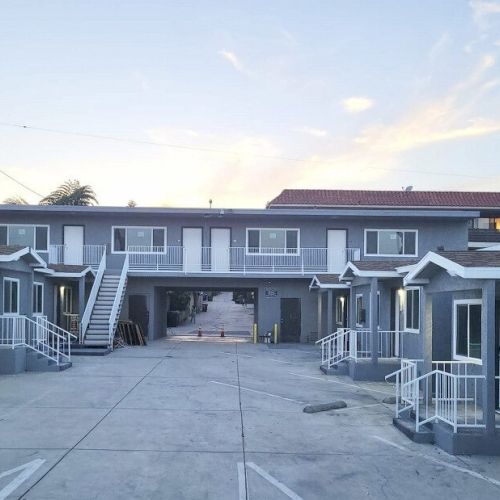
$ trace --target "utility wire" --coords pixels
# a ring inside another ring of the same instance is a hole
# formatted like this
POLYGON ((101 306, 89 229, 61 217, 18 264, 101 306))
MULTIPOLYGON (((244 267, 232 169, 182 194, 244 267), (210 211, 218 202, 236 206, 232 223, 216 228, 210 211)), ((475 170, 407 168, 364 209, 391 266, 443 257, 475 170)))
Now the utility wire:
POLYGON ((34 194, 42 198, 45 196, 41 194, 31 188, 15 178, 4 171, 0 169, 0 173, 11 180, 24 188, 34 194))
MULTIPOLYGON (((235 151, 220 149, 161 142, 136 139, 130 139, 113 136, 71 131, 5 122, 0 122, 0 126, 57 134, 111 141, 125 143, 147 145, 184 150, 199 151, 220 154, 239 156, 239 152, 235 151)), ((372 169, 389 171, 453 177, 458 177, 474 179, 494 179, 499 176, 481 176, 451 172, 444 172, 415 169, 394 169, 374 166, 364 169, 363 171, 372 169)), ((258 153, 245 153, 253 157, 266 159, 299 163, 320 163, 323 161, 312 159, 260 154, 258 153)), ((30 191, 42 196, 13 178, 10 178, 30 191)))

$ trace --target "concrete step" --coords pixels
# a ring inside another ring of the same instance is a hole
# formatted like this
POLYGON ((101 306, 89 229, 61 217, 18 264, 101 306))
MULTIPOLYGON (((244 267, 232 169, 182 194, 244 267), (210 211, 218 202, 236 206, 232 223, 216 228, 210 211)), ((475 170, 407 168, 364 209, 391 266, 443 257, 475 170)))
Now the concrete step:
POLYGON ((72 366, 72 362, 61 362, 59 365, 54 361, 35 351, 28 351, 26 357, 26 371, 41 372, 47 372, 62 371, 72 366))
POLYGON ((393 425, 410 439, 417 443, 423 443, 434 444, 434 433, 431 428, 423 425, 418 433, 415 429, 415 420, 408 417, 400 417, 398 418, 393 418, 393 425))
POLYGON ((74 344, 71 348, 71 352, 72 356, 103 356, 108 354, 112 351, 106 346, 91 346, 83 344, 74 344))

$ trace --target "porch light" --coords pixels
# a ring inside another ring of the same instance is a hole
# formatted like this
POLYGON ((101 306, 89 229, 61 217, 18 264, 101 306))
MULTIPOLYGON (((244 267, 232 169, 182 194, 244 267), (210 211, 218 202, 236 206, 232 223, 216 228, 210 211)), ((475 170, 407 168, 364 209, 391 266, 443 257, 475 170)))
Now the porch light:
POLYGON ((399 308, 401 312, 404 308, 404 305, 406 297, 406 292, 403 287, 398 290, 399 308))

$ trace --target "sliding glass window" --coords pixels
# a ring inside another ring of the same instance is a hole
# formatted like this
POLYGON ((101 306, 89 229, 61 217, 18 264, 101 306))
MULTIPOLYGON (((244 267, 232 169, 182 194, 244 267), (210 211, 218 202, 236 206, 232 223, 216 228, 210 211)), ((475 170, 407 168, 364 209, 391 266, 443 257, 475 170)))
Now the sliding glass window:
POLYGON ((272 255, 299 255, 299 248, 300 234, 298 229, 294 229, 250 228, 247 231, 247 253, 251 254, 272 255))
POLYGON ((49 226, 35 225, 29 225, 9 224, 7 225, 0 225, 0 245, 16 245, 24 247, 31 247, 37 251, 46 252, 48 251, 49 238, 48 234, 49 230, 49 226))
POLYGON ((113 253, 123 253, 127 252, 134 253, 164 253, 166 250, 166 228, 135 226, 113 227, 112 248, 113 253))

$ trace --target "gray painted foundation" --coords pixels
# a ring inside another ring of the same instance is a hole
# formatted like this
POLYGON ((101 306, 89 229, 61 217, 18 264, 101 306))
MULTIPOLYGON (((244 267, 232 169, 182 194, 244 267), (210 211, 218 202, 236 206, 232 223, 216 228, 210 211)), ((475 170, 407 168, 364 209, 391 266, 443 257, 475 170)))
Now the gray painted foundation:
POLYGON ((13 348, 0 348, 0 374, 15 374, 23 372, 26 370, 26 348, 22 346, 20 346, 13 348))

